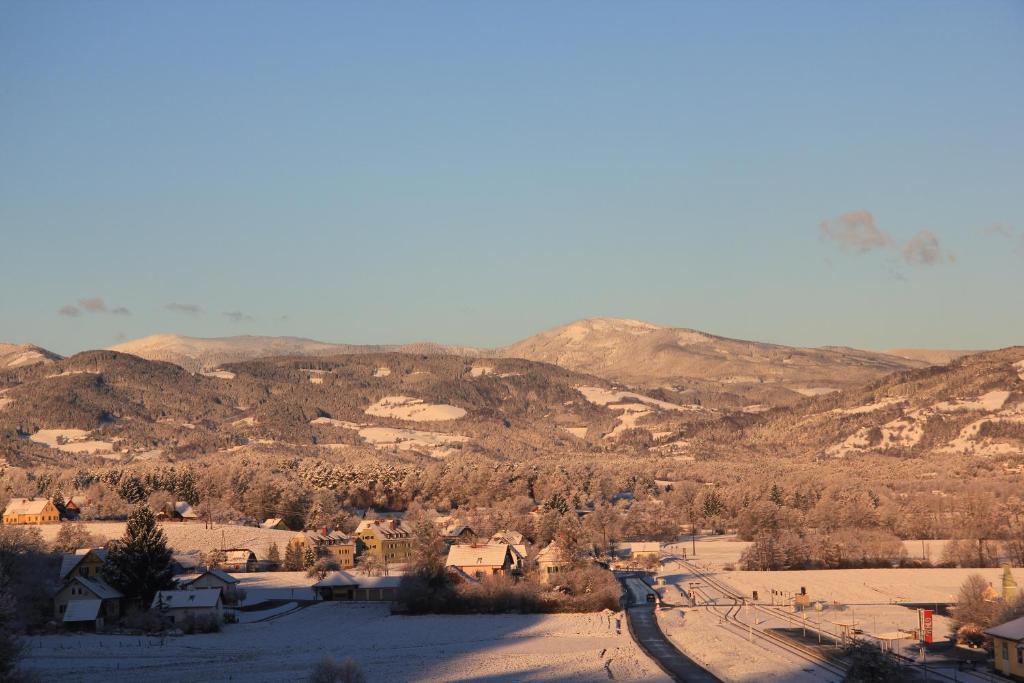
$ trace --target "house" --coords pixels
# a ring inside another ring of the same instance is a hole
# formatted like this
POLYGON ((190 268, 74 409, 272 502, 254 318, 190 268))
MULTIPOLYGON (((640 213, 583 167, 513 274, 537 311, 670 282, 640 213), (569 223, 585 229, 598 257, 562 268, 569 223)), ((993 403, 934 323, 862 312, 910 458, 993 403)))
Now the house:
POLYGON ((450 545, 456 543, 473 543, 476 539, 476 534, 469 526, 460 524, 450 524, 442 529, 441 535, 446 544, 450 545))
POLYGON ((198 521, 198 515, 190 504, 185 501, 175 501, 177 502, 167 504, 156 516, 158 520, 165 521, 175 521, 179 522, 194 521, 198 521))
POLYGON ((479 580, 487 576, 504 576, 512 573, 514 561, 512 552, 508 544, 489 544, 457 544, 450 547, 446 563, 446 567, 455 569, 468 577, 479 580))
POLYGON ((992 637, 994 649, 993 654, 993 666, 996 671, 1017 680, 1024 680, 1024 616, 988 629, 985 633, 992 637))
POLYGON ((198 573, 183 574, 175 580, 181 590, 211 589, 216 588, 222 593, 226 590, 230 590, 239 585, 239 580, 224 572, 219 569, 207 569, 198 573))
POLYGON ((77 501, 72 497, 65 502, 63 512, 63 518, 71 520, 77 520, 81 513, 81 505, 87 503, 87 501, 83 499, 77 501))
POLYGON ((224 558, 221 564, 224 570, 236 572, 250 572, 255 571, 257 561, 255 553, 251 550, 246 548, 232 548, 222 550, 224 558))
POLYGON ((3 524, 8 525, 56 523, 60 521, 60 512, 49 498, 14 498, 8 504, 3 513, 3 524))
POLYGON ((98 577, 109 552, 104 548, 85 548, 77 550, 73 553, 63 554, 60 571, 60 580, 64 581, 73 575, 89 578, 98 577))
POLYGON ((102 628, 106 619, 115 619, 120 616, 123 594, 99 578, 89 578, 79 575, 71 575, 70 579, 54 594, 54 618, 57 622, 79 627, 102 628), (76 603, 87 603, 82 605, 76 603))
POLYGON ((355 567, 356 542, 355 538, 339 531, 324 528, 316 531, 310 530, 299 532, 289 541, 289 545, 295 545, 304 551, 308 548, 315 548, 319 556, 329 558, 336 561, 342 569, 349 569, 355 567))
POLYGON ((536 560, 542 583, 547 583, 557 577, 552 577, 571 568, 571 563, 561 547, 553 541, 538 553, 536 560))
POLYGON ((402 576, 382 576, 378 577, 356 576, 344 571, 333 571, 312 586, 322 600, 357 601, 394 601, 402 576))
POLYGON ((494 533, 490 539, 490 543, 502 543, 512 545, 520 545, 524 544, 525 540, 524 536, 520 532, 511 530, 504 529, 494 533))
POLYGON ((259 526, 262 528, 289 531, 291 530, 285 522, 280 518, 268 518, 259 526))
POLYGON ((364 551, 385 564, 409 562, 412 558, 412 533, 397 520, 391 519, 374 519, 360 521, 355 533, 364 551))
POLYGON ((650 559, 658 560, 661 555, 661 547, 660 542, 654 542, 623 542, 618 544, 614 553, 617 558, 622 560, 639 561, 650 559))
POLYGON ((149 609, 157 611, 168 619, 171 623, 180 624, 188 617, 214 617, 219 624, 223 621, 223 606, 221 592, 216 590, 170 590, 157 592, 149 609))

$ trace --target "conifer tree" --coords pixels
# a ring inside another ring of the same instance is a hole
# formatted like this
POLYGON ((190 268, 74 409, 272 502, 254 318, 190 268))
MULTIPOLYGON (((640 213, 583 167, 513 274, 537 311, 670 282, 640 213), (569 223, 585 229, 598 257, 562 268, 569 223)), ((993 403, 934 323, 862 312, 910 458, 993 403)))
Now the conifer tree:
POLYGON ((167 546, 165 533, 157 525, 153 512, 141 504, 133 510, 128 519, 125 534, 121 538, 111 542, 107 559, 103 568, 103 577, 127 596, 140 598, 147 607, 157 591, 171 588, 171 551, 167 546))
POLYGON ((277 544, 274 541, 269 547, 266 559, 270 562, 274 564, 275 566, 280 564, 281 560, 280 552, 277 544))
POLYGON ((298 544, 294 543, 289 543, 286 548, 284 560, 284 569, 288 571, 297 571, 302 570, 304 565, 302 552, 298 544))

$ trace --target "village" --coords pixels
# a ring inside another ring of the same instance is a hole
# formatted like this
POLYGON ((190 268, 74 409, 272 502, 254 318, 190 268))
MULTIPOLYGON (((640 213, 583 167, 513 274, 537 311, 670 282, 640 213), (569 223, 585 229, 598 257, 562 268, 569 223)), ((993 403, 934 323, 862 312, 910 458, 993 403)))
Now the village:
MULTIPOLYGON (((837 680, 828 653, 861 641, 912 667, 931 653, 933 675, 957 671, 958 680, 984 680, 977 675, 1020 677, 1024 671, 1024 616, 993 626, 977 637, 988 642, 988 649, 954 648, 949 607, 955 607, 957 589, 978 570, 987 582, 982 598, 992 604, 1013 604, 1021 598, 1011 569, 882 569, 757 572, 735 570, 735 564, 751 544, 726 535, 693 535, 672 545, 649 541, 616 542, 612 548, 571 549, 554 540, 538 549, 517 529, 500 529, 484 538, 452 515, 435 515, 430 521, 444 576, 449 583, 491 595, 505 587, 530 585, 542 593, 565 597, 577 586, 570 578, 584 566, 619 579, 612 604, 549 603, 544 615, 525 616, 522 601, 517 608, 482 608, 479 602, 457 609, 408 609, 425 596, 410 598, 409 591, 430 592, 424 584, 409 580, 421 568, 422 529, 410 525, 404 513, 367 509, 351 533, 328 528, 291 530, 281 518, 268 518, 257 526, 205 524, 186 501, 174 501, 149 514, 169 543, 171 582, 143 603, 115 588, 106 578, 110 543, 63 552, 51 583, 52 618, 29 639, 27 668, 59 673, 69 680, 88 680, 90 666, 108 667, 86 651, 105 655, 107 641, 121 648, 138 643, 136 666, 146 668, 166 655, 168 644, 202 638, 201 649, 212 648, 219 638, 244 652, 247 631, 289 640, 305 637, 310 668, 327 651, 359 659, 373 673, 417 678, 411 670, 399 675, 392 662, 365 661, 365 651, 326 643, 315 649, 309 628, 324 637, 335 628, 347 632, 364 619, 415 642, 439 620, 449 634, 484 619, 504 648, 534 650, 537 635, 523 635, 542 624, 542 633, 573 641, 567 630, 589 629, 587 637, 619 655, 582 664, 574 642, 552 648, 553 639, 532 655, 556 667, 560 660, 575 677, 596 665, 600 673, 633 680, 656 679, 674 672, 653 657, 634 622, 650 609, 661 637, 690 663, 724 680, 752 680, 761 674, 777 680, 837 680), (803 628, 802 639, 791 634, 794 622, 803 628), (226 542, 247 533, 249 543, 226 542), (330 606, 350 613, 324 612, 330 606)), ((95 532, 119 532, 124 522, 75 522, 77 502, 22 498, 10 500, 3 514, 4 526, 36 528, 50 542, 71 525, 95 532)), ((435 652, 438 678, 448 678, 458 663, 443 655, 454 643, 421 646, 435 652)), ((493 655, 472 652, 473 666, 494 667, 493 655)), ((216 679, 213 660, 199 659, 205 678, 216 679)), ((261 671, 253 680, 275 680, 258 655, 261 671)), ((514 666, 495 678, 518 681, 514 666)))

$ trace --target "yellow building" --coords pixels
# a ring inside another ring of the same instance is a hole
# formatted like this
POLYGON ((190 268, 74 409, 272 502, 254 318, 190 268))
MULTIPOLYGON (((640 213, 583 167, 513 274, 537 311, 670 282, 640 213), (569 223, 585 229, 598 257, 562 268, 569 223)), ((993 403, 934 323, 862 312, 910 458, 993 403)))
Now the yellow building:
POLYGON ((552 542, 539 552, 536 559, 541 582, 547 583, 553 580, 557 579, 557 574, 571 570, 571 564, 562 549, 554 542, 552 542))
POLYGON ((289 545, 298 546, 303 552, 308 548, 315 548, 320 556, 329 558, 337 562, 343 570, 355 567, 356 539, 342 532, 322 529, 318 531, 311 530, 299 532, 289 541, 289 545))
POLYGON ((363 551, 387 564, 409 562, 412 558, 412 533, 397 520, 389 519, 362 520, 355 531, 355 535, 363 546, 363 551))
POLYGON ((60 513, 50 500, 46 498, 15 498, 9 502, 3 514, 3 524, 8 525, 56 523, 60 521, 60 513))
POLYGON ((1024 616, 989 629, 986 634, 993 638, 994 651, 993 653, 995 670, 1016 680, 1024 680, 1024 616))

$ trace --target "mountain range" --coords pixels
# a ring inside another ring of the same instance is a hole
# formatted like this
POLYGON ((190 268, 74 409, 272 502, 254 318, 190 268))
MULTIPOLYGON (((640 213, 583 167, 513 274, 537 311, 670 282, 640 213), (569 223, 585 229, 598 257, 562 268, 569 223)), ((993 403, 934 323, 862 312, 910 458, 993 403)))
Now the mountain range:
POLYGON ((399 345, 358 345, 326 343, 302 338, 246 336, 205 339, 172 335, 157 335, 122 343, 109 348, 148 359, 172 362, 192 372, 213 371, 223 364, 273 356, 309 356, 393 352, 490 358, 518 358, 547 363, 632 386, 688 391, 700 401, 737 406, 753 403, 776 405, 795 402, 802 396, 815 395, 857 386, 892 372, 948 362, 960 352, 904 350, 902 354, 867 351, 840 347, 806 348, 731 339, 684 328, 671 328, 633 320, 592 317, 549 330, 504 347, 487 349, 426 343, 399 345))

